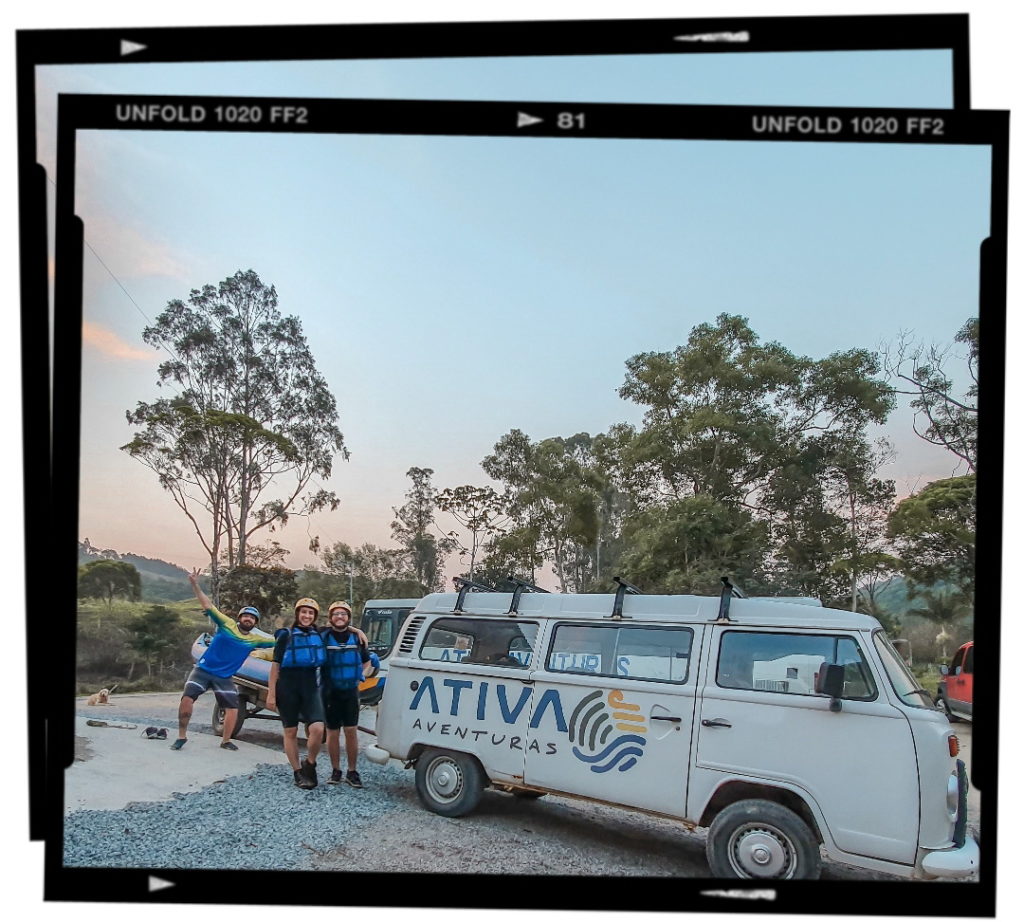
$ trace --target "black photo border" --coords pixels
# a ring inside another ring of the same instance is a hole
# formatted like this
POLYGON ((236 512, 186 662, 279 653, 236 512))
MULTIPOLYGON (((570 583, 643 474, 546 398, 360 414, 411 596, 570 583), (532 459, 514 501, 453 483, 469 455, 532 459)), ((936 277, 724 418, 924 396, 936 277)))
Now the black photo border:
MULTIPOLYGON (((974 625, 978 645, 971 778, 986 800, 979 881, 960 884, 956 889, 910 881, 772 881, 775 899, 722 901, 701 891, 724 886, 720 879, 644 878, 644 911, 743 911, 820 914, 834 908, 845 914, 993 916, 995 912, 998 787, 998 711, 1006 299, 1009 115, 999 111, 597 104, 534 102, 475 102, 229 97, 60 95, 58 113, 58 169, 63 179, 57 193, 55 379, 54 433, 65 446, 78 445, 81 354, 83 223, 74 213, 76 136, 79 129, 211 131, 211 124, 119 122, 114 111, 118 104, 181 106, 304 106, 310 114, 307 126, 219 124, 224 131, 395 135, 520 136, 515 117, 522 109, 545 119, 529 133, 542 137, 627 138, 985 146, 991 149, 991 225, 980 249, 979 313, 981 330, 979 449, 986 471, 978 483, 977 574, 976 609, 987 614, 974 625), (754 134, 751 121, 760 114, 839 120, 840 130, 827 134, 754 134), (895 118, 900 130, 883 136, 853 133, 852 119, 895 118), (568 134, 555 127, 559 111, 586 112, 586 128, 568 134), (942 136, 913 134, 907 129, 910 117, 942 120, 942 136)), ((252 871, 63 867, 63 768, 73 760, 74 650, 63 644, 45 698, 48 754, 53 770, 47 775, 45 896, 48 900, 297 904, 323 904, 334 888, 275 886, 275 882, 322 872, 259 872, 265 885, 250 899, 244 885, 252 871), (172 889, 148 892, 150 873, 175 883, 172 889)), ((446 874, 360 873, 366 892, 385 895, 388 906, 501 908, 500 895, 509 878, 498 875, 457 875, 461 894, 430 885, 453 879, 446 874)), ((53 521, 55 546, 61 549, 51 568, 50 583, 57 605, 75 605, 77 582, 71 551, 77 544, 78 451, 68 451, 54 457, 53 498, 55 508, 75 510, 53 521)), ((636 894, 614 878, 544 877, 552 885, 587 882, 586 890, 574 889, 572 905, 552 906, 547 885, 517 890, 517 908, 636 910, 636 894)))
MULTIPOLYGON (((66 64, 226 61, 255 61, 575 55, 756 53, 760 52, 943 49, 952 51, 952 109, 970 108, 970 83, 968 15, 956 14, 738 17, 323 25, 167 27, 23 30, 16 34, 17 128, 19 186, 20 290, 22 355, 35 354, 35 361, 22 363, 22 440, 25 548, 37 540, 31 523, 39 518, 33 497, 48 496, 52 472, 38 458, 52 459, 51 419, 48 407, 40 407, 38 383, 45 368, 34 346, 50 338, 47 227, 47 175, 36 159, 36 66, 66 64), (673 35, 749 31, 749 42, 676 42, 673 35), (120 49, 123 39, 145 47, 126 58, 120 49)), ((47 768, 45 714, 35 695, 27 694, 29 837, 36 841, 45 835, 43 793, 47 768)), ((44 584, 48 575, 39 557, 25 554, 25 587, 44 584)), ((45 668, 30 655, 26 656, 27 689, 39 687, 46 682, 45 668)), ((26 640, 38 636, 39 626, 25 610, 26 640)), ((50 497, 50 518, 57 510, 50 497)))

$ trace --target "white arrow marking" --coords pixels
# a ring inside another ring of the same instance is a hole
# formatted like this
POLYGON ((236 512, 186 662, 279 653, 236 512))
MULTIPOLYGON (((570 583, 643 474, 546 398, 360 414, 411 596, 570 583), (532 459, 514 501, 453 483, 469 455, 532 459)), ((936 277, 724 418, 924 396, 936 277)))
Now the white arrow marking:
POLYGON ((536 124, 541 123, 544 119, 533 116, 523 112, 517 112, 517 128, 520 128, 536 124))
POLYGON ((150 875, 148 882, 148 886, 149 892, 160 890, 175 886, 175 883, 150 875))
POLYGON ((145 50, 148 46, 127 40, 121 40, 120 49, 121 56, 125 56, 134 53, 145 50))

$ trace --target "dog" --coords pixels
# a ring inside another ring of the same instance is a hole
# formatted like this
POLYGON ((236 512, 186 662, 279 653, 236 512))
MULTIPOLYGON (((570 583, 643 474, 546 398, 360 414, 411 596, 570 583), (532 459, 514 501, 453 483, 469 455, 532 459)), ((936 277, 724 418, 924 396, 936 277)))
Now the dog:
POLYGON ((86 706, 110 705, 109 699, 113 689, 103 688, 99 692, 89 696, 86 702, 86 706))

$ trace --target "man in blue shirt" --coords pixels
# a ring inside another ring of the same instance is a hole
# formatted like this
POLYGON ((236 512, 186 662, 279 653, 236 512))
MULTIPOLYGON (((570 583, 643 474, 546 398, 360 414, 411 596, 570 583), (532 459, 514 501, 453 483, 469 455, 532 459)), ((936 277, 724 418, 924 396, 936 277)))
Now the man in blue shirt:
POLYGON ((237 719, 239 700, 233 677, 250 654, 270 660, 275 642, 273 638, 254 631, 260 617, 257 608, 249 606, 240 609, 237 621, 226 616, 219 611, 198 585, 199 570, 195 568, 189 577, 191 586, 206 614, 216 625, 215 633, 205 653, 198 661, 186 681, 178 712, 178 738, 172 746, 171 750, 181 750, 187 742, 187 728, 192 715, 195 699, 212 687, 217 701, 225 710, 221 749, 238 750, 231 738, 237 719))

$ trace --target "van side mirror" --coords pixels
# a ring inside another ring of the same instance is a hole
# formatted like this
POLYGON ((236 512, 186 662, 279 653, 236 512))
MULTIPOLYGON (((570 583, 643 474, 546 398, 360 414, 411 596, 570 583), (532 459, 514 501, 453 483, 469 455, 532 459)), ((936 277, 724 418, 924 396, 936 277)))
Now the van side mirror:
POLYGON ((841 709, 840 699, 843 693, 845 681, 845 665, 822 663, 815 680, 815 692, 829 696, 832 700, 830 704, 830 710, 837 711, 841 709))
POLYGON ((949 675, 949 668, 945 664, 939 665, 939 671, 941 676, 945 677, 949 675))

